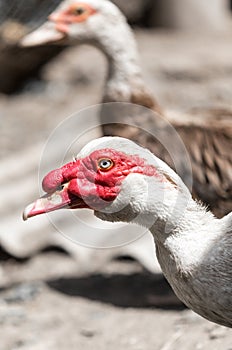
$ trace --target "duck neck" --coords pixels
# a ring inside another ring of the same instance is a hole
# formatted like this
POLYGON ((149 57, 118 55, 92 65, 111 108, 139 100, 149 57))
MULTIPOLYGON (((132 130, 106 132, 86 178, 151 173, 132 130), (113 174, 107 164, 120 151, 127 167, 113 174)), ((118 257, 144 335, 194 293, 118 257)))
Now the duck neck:
POLYGON ((139 63, 137 45, 133 33, 125 20, 120 25, 112 27, 109 33, 104 33, 99 40, 99 46, 106 56, 108 61, 108 73, 107 75, 104 93, 103 102, 130 102, 144 105, 149 108, 153 108, 154 104, 154 100, 149 92, 146 88, 142 76, 141 69, 139 63))
POLYGON ((204 207, 195 202, 191 197, 182 200, 182 206, 181 204, 181 200, 178 199, 178 205, 176 209, 174 204, 174 206, 164 220, 161 215, 150 229, 156 243, 157 251, 157 255, 161 266, 167 278, 173 273, 188 274, 195 270, 203 260, 211 244, 218 235, 219 220, 214 217, 212 213, 207 211, 204 207))

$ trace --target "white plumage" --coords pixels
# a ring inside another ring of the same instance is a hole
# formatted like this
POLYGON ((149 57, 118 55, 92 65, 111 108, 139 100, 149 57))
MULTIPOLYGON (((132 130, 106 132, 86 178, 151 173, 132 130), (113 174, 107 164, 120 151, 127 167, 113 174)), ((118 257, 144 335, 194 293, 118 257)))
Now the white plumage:
POLYGON ((217 218, 203 206, 193 200, 187 188, 174 171, 147 150, 138 146, 131 141, 117 137, 104 137, 90 143, 82 149, 78 157, 86 157, 95 150, 104 149, 111 149, 132 155, 138 155, 165 175, 171 182, 161 182, 159 178, 135 173, 128 175, 121 186, 121 190, 116 199, 105 208, 103 212, 95 210, 95 215, 101 219, 114 222, 121 221, 135 223, 146 227, 152 234, 156 243, 158 260, 165 275, 178 297, 189 307, 207 319, 232 328, 232 212, 221 219, 217 218))

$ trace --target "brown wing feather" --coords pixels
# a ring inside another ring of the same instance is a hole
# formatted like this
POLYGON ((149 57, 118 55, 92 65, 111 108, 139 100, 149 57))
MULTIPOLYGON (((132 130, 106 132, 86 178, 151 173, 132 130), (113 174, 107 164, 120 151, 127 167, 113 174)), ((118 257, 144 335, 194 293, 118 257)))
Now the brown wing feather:
POLYGON ((216 128, 212 125, 202 127, 194 125, 195 126, 185 126, 178 129, 189 153, 193 169, 193 195, 209 205, 210 209, 219 217, 223 216, 232 210, 232 130, 231 125, 227 127, 218 127, 216 128), (198 153, 198 157, 195 156, 196 152, 198 153))

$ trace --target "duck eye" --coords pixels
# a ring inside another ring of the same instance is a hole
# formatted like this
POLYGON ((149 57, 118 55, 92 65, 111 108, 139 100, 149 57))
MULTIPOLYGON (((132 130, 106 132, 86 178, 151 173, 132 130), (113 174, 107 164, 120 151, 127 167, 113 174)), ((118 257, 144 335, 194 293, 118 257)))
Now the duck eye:
POLYGON ((101 170, 105 171, 110 170, 113 166, 114 164, 112 160, 108 158, 101 158, 103 159, 99 159, 98 162, 98 168, 101 170))
POLYGON ((84 13, 85 13, 86 9, 82 7, 78 7, 74 9, 73 10, 73 14, 76 15, 80 16, 81 15, 84 13))

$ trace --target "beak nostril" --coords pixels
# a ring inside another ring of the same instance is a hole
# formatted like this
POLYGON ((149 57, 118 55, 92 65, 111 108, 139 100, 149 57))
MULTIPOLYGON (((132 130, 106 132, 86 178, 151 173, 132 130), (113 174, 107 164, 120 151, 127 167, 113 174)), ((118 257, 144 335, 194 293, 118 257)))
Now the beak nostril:
POLYGON ((63 190, 65 186, 63 185, 59 185, 56 189, 56 191, 62 191, 63 190))
POLYGON ((68 187, 69 183, 62 183, 64 184, 60 184, 57 188, 56 191, 62 191, 66 188, 68 187))

